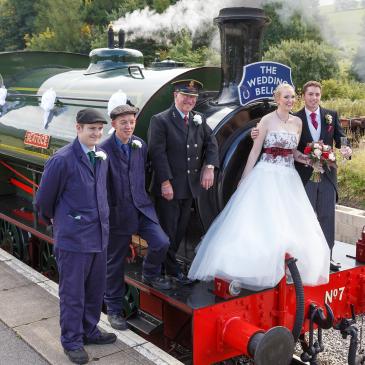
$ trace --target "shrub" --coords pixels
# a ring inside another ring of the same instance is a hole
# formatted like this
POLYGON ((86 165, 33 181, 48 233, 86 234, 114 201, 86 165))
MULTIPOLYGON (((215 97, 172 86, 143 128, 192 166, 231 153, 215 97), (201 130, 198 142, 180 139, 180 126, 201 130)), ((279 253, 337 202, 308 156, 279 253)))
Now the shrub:
MULTIPOLYGON (((365 99, 359 100, 341 99, 335 98, 337 99, 321 100, 321 106, 328 109, 336 110, 341 118, 352 118, 356 117, 365 116, 365 99)), ((293 110, 295 112, 301 109, 304 105, 303 101, 300 96, 293 110)))
POLYGON ((263 58, 264 60, 280 62, 289 66, 292 68, 292 73, 293 81, 297 89, 301 89, 305 82, 309 80, 315 80, 320 81, 334 78, 339 72, 339 67, 336 55, 336 51, 328 45, 324 43, 319 43, 312 40, 303 41, 291 40, 288 41, 284 40, 280 44, 270 47, 269 50, 264 53, 263 58))
POLYGON ((356 117, 365 116, 365 99, 359 100, 355 100, 353 101, 349 99, 331 99, 329 100, 325 100, 320 104, 324 107, 329 109, 336 110, 342 118, 351 118, 356 117))
POLYGON ((322 81, 322 99, 326 100, 327 99, 341 98, 345 99, 349 99, 353 101, 360 99, 365 99, 365 84, 363 83, 352 80, 345 80, 330 79, 322 81))

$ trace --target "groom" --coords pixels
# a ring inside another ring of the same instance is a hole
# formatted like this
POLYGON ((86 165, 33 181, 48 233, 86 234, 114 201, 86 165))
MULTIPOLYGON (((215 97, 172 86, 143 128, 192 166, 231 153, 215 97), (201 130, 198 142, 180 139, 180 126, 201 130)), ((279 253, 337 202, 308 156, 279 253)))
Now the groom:
MULTIPOLYGON (((314 81, 308 81, 303 87, 303 92, 305 107, 295 114, 302 119, 303 125, 302 133, 298 147, 299 152, 303 152, 307 144, 314 141, 323 140, 324 144, 341 148, 341 142, 341 137, 346 137, 340 125, 337 112, 320 107, 321 93, 321 83, 314 81)), ((326 169, 319 183, 313 182, 310 179, 313 169, 300 163, 296 163, 296 168, 302 180, 309 199, 317 215, 320 224, 332 253, 334 244, 335 228, 335 206, 338 198, 337 187, 337 170, 334 168, 326 169)), ((342 265, 334 262, 331 258, 330 269, 337 272, 342 265)), ((349 146, 341 149, 341 152, 345 157, 349 157, 352 152, 349 146)))
MULTIPOLYGON (((307 144, 315 141, 322 140, 326 144, 332 147, 341 148, 341 141, 341 137, 346 137, 340 125, 337 112, 320 107, 321 93, 322 85, 316 81, 308 81, 303 87, 303 95, 305 106, 299 111, 295 115, 301 118, 303 124, 301 137, 297 149, 303 153, 307 144)), ((325 173, 322 174, 320 183, 309 180, 313 171, 312 167, 296 162, 295 165, 300 176, 309 199, 315 211, 331 252, 334 246, 335 226, 335 207, 338 196, 337 191, 337 172, 335 168, 325 169, 325 173)), ((338 271, 341 266, 339 263, 335 263, 331 257, 330 268, 333 271, 338 271)), ((350 147, 346 147, 341 149, 341 153, 346 157, 351 156, 352 152, 350 147)), ((253 140, 258 136, 256 127, 251 134, 253 140)))

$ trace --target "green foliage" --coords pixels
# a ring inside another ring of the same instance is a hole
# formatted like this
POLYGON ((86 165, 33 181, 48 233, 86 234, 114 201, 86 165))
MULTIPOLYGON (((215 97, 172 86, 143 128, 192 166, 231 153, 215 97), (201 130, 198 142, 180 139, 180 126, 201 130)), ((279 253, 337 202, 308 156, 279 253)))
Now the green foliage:
POLYGON ((159 13, 163 13, 170 5, 170 0, 153 0, 153 8, 159 13))
MULTIPOLYGON (((319 20, 315 16, 313 19, 313 23, 309 24, 302 19, 302 15, 298 12, 294 12, 284 23, 280 18, 279 14, 285 5, 281 1, 266 3, 263 7, 266 15, 270 18, 271 22, 265 30, 263 40, 263 52, 267 51, 270 47, 281 43, 284 40, 313 40, 320 43, 322 40, 319 29, 315 22, 319 20)), ((308 4, 308 11, 310 11, 310 7, 315 8, 319 4, 308 4)))
POLYGON ((39 0, 36 6, 37 14, 35 21, 36 28, 38 32, 27 39, 27 47, 32 50, 46 50, 63 51, 85 53, 89 53, 92 36, 92 30, 90 26, 82 21, 80 17, 80 12, 83 8, 83 0, 39 0))
POLYGON ((115 9, 117 9, 121 1, 119 0, 84 0, 84 5, 81 17, 86 24, 91 24, 99 26, 108 25, 109 21, 110 21, 109 17, 109 13, 115 9))
POLYGON ((331 99, 338 98, 349 99, 352 101, 359 99, 365 99, 365 84, 356 81, 350 80, 346 80, 331 79, 322 81, 322 99, 331 99))
POLYGON ((339 73, 339 67, 335 52, 331 47, 324 43, 319 43, 312 40, 303 41, 293 40, 285 40, 275 46, 271 46, 264 54, 262 59, 267 60, 280 62, 289 66, 292 68, 292 73, 293 81, 297 89, 301 89, 305 82, 309 80, 315 80, 319 81, 327 79, 334 78, 339 73))
MULTIPOLYGON (((322 99, 321 104, 324 108, 330 109, 332 110, 336 110, 341 118, 352 118, 356 117, 365 116, 365 99, 359 99, 353 101, 349 99, 339 98, 332 99, 322 99)), ((293 109, 294 113, 304 107, 304 102, 300 95, 299 98, 293 109)))
POLYGON ((108 28, 106 27, 94 27, 94 35, 92 39, 91 38, 91 43, 90 48, 93 49, 99 48, 103 48, 107 47, 108 41, 108 36, 107 32, 108 28))
POLYGON ((137 49, 142 51, 144 57, 144 61, 145 65, 150 65, 156 58, 157 54, 162 52, 166 52, 167 48, 163 45, 159 44, 154 40, 152 39, 148 39, 138 38, 134 40, 126 42, 126 47, 128 48, 137 49))
POLYGON ((33 25, 35 13, 33 0, 0 0, 0 51, 9 51, 23 49, 25 46, 24 35, 33 31, 33 25))
MULTIPOLYGON (((122 2, 118 0, 39 0, 35 7, 37 14, 35 21, 35 32, 31 35, 27 36, 26 40, 28 48, 34 50, 54 50, 87 53, 93 48, 107 47, 107 26, 109 22, 125 16, 126 13, 149 6, 159 12, 163 12, 174 1, 166 0, 125 0, 122 2)), ((145 60, 148 62, 152 61, 155 57, 156 50, 164 47, 150 40, 142 40, 140 39, 129 43, 130 47, 134 47, 141 50, 145 55, 145 60)))
POLYGON ((362 116, 365 116, 365 99, 360 99, 352 101, 353 100, 347 99, 337 98, 335 99, 324 100, 321 104, 326 108, 338 111, 339 115, 342 117, 350 118, 362 116))
POLYGON ((125 16, 128 13, 138 9, 142 9, 147 6, 149 5, 147 0, 125 0, 120 3, 120 4, 118 8, 112 10, 109 14, 109 20, 115 20, 125 16))
POLYGON ((365 146, 354 149, 352 159, 344 164, 340 162, 338 164, 338 173, 339 195, 339 203, 343 205, 354 207, 360 209, 365 209, 365 146))
POLYGON ((214 51, 210 48, 205 46, 194 49, 193 46, 193 41, 190 34, 187 30, 182 30, 177 36, 173 44, 167 52, 161 52, 161 59, 169 58, 177 61, 184 62, 186 67, 194 67, 201 66, 205 64, 207 60, 214 60, 215 55, 214 51))

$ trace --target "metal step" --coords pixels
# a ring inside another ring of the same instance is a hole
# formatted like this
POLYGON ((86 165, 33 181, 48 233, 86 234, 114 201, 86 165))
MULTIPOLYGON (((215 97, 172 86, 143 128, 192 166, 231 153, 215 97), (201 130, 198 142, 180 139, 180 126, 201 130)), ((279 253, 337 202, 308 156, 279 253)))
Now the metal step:
POLYGON ((139 309, 139 310, 127 319, 127 322, 130 327, 144 334, 148 335, 155 334, 162 331, 163 327, 163 322, 160 320, 154 317, 139 309))

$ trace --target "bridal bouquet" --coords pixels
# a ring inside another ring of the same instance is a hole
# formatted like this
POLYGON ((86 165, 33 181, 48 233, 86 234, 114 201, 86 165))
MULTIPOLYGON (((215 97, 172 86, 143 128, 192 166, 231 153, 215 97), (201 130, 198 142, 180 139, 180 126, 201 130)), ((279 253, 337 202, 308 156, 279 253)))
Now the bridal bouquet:
POLYGON ((330 168, 331 167, 336 167, 336 162, 335 164, 336 158, 334 153, 332 150, 331 146, 324 144, 323 141, 317 141, 319 142, 308 143, 304 150, 304 154, 308 156, 308 157, 312 162, 311 166, 313 167, 313 172, 311 176, 310 180, 314 182, 321 182, 321 174, 324 173, 324 167, 330 168))

